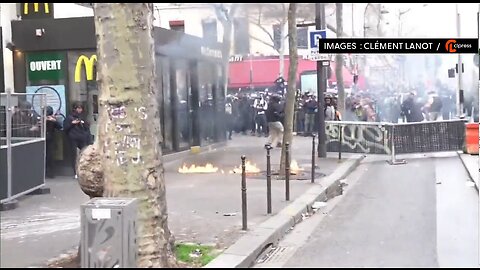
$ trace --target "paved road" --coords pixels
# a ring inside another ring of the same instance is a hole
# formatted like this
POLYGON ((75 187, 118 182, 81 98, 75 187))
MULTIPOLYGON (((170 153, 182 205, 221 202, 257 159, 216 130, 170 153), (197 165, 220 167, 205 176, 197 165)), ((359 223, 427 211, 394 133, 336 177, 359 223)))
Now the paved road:
MULTIPOLYGON (((216 243, 220 248, 228 247, 241 235, 241 213, 240 175, 227 172, 240 164, 240 156, 243 154, 260 168, 265 168, 265 152, 263 148, 266 139, 249 136, 238 136, 224 148, 198 155, 190 156, 165 164, 165 175, 167 190, 167 201, 169 213, 169 226, 178 242, 216 243), (209 162, 225 171, 225 174, 178 174, 177 169, 184 162, 189 165, 193 164, 202 165, 209 162), (237 216, 224 216, 224 213, 237 212, 237 216)), ((87 202, 89 198, 81 192, 76 181, 71 178, 58 178, 47 181, 47 186, 51 188, 51 195, 26 196, 20 199, 19 207, 14 210, 0 213, 1 221, 0 267, 27 267, 33 265, 41 265, 47 260, 57 256, 69 249, 75 249, 80 237, 80 204, 87 202)), ((249 227, 251 227, 267 219, 266 210, 266 183, 264 178, 249 178, 247 182, 249 227)), ((294 159, 309 172, 311 138, 296 137, 293 146, 294 159)), ((275 214, 288 204, 284 198, 284 181, 272 181, 272 192, 273 214, 275 214)), ((291 181, 291 202, 310 187, 309 181, 291 181)), ((331 174, 338 165, 337 159, 324 159, 318 163, 321 167, 320 171, 326 174, 331 174)), ((272 163, 278 163, 280 150, 276 149, 272 151, 272 163)))
POLYGON ((280 247, 277 252, 282 251, 282 255, 255 267, 449 267, 478 267, 478 227, 478 194, 474 187, 467 185, 468 176, 458 157, 453 156, 446 158, 412 159, 405 165, 390 166, 383 162, 373 162, 362 165, 346 180, 350 185, 344 195, 329 203, 332 210, 322 209, 329 214, 319 213, 302 223, 280 243, 280 247))

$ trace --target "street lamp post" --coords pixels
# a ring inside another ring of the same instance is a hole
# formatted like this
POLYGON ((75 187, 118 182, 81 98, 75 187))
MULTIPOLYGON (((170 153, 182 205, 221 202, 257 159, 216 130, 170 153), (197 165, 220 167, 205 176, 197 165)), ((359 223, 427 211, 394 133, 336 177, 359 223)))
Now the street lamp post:
MULTIPOLYGON (((324 95, 326 88, 326 72, 325 68, 322 64, 323 61, 317 61, 317 92, 318 108, 317 112, 318 130, 318 157, 324 158, 327 154, 326 144, 325 121, 325 116, 323 112, 324 104, 324 95)), ((315 21, 315 25, 317 30, 326 30, 325 3, 315 3, 315 12, 316 16, 315 21)))

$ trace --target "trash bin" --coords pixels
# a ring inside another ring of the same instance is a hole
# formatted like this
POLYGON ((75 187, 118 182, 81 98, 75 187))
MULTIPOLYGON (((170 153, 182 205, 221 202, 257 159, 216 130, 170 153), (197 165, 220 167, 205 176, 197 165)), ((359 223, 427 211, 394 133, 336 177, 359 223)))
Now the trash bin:
POLYGON ((465 147, 464 152, 470 154, 478 155, 479 153, 479 123, 468 123, 464 125, 466 129, 465 132, 465 147))

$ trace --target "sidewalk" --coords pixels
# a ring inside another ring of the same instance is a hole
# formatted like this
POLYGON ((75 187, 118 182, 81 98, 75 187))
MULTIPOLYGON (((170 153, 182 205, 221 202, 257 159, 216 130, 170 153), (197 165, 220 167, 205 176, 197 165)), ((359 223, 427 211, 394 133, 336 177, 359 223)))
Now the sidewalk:
POLYGON ((479 185, 479 156, 477 155, 464 154, 463 152, 458 152, 459 156, 462 161, 471 178, 475 183, 478 191, 479 185))
MULTIPOLYGON (((241 196, 240 183, 241 179, 239 174, 228 174, 228 171, 241 164, 240 156, 245 155, 263 171, 266 167, 264 144, 266 139, 249 136, 236 136, 226 147, 195 155, 190 155, 181 159, 165 163, 165 174, 169 215, 169 228, 173 231, 177 242, 193 242, 207 244, 215 244, 220 248, 226 248, 236 241, 242 234, 241 227, 241 196), (208 162, 224 170, 225 174, 180 174, 176 171, 183 163, 203 165, 208 162), (224 216, 225 213, 236 213, 236 216, 224 216)), ((45 262, 78 245, 80 236, 80 226, 79 205, 89 200, 80 190, 76 181, 69 178, 59 178, 47 181, 47 187, 51 187, 51 194, 21 197, 18 209, 1 213, 1 267, 26 267, 34 265, 44 265, 45 262)), ((266 182, 263 177, 247 178, 248 218, 248 226, 251 228, 269 218, 266 214, 266 182)), ((296 160, 300 167, 304 167, 306 172, 310 172, 311 154, 311 138, 295 137, 292 152, 292 160, 296 160)), ((285 200, 284 180, 272 181, 272 196, 273 214, 277 213, 288 204, 285 200)), ((292 202, 311 187, 309 180, 291 180, 290 198, 292 202)), ((319 167, 316 171, 329 175, 340 165, 337 158, 328 158, 316 162, 319 167)), ((279 161, 280 149, 273 149, 272 154, 272 168, 276 171, 279 161)), ((348 160, 348 155, 344 155, 344 160, 348 160)))

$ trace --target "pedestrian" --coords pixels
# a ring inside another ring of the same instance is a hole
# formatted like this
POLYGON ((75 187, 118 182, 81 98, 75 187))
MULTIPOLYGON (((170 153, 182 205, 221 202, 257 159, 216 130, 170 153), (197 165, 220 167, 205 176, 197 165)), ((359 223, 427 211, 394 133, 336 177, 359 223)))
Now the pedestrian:
POLYGON ((265 113, 268 107, 268 105, 265 99, 263 94, 261 94, 260 97, 256 98, 254 102, 255 115, 256 131, 258 137, 262 136, 266 136, 267 134, 266 125, 267 127, 267 121, 265 113))
POLYGON ((405 99, 401 106, 401 112, 403 117, 404 115, 407 121, 408 122, 420 122, 424 119, 420 105, 415 101, 415 93, 411 92, 410 92, 409 96, 405 99))
POLYGON ((427 109, 429 121, 437 121, 442 111, 443 104, 441 98, 434 92, 430 92, 429 95, 429 99, 427 105, 427 109))
POLYGON ((305 136, 308 136, 313 134, 315 127, 315 116, 316 114, 318 109, 317 102, 316 98, 310 93, 308 94, 307 95, 307 100, 306 100, 304 105, 305 111, 305 136))
POLYGON ((234 122, 235 120, 233 114, 233 108, 232 99, 231 97, 227 97, 225 107, 225 122, 227 134, 228 139, 231 140, 232 138, 232 134, 234 127, 234 122))
POLYGON ((241 124, 240 125, 240 132, 244 135, 246 135, 250 125, 250 105, 247 96, 242 96, 239 101, 239 120, 241 124))
POLYGON ((47 106, 46 111, 46 155, 45 170, 45 174, 47 178, 55 178, 54 171, 54 156, 56 147, 55 146, 55 134, 57 130, 61 130, 62 126, 58 121, 55 114, 53 109, 51 106, 47 106))
POLYGON ((303 95, 297 100, 296 105, 297 103, 296 110, 295 118, 296 120, 296 126, 297 134, 302 135, 300 134, 304 134, 305 130, 305 110, 304 103, 307 97, 303 95))
POLYGON ((335 111, 335 107, 333 105, 332 99, 330 96, 326 96, 324 100, 325 100, 324 115, 325 113, 325 121, 335 121, 336 115, 335 111))
POLYGON ((278 147, 282 147, 282 143, 284 128, 282 122, 283 115, 284 111, 280 103, 280 97, 276 96, 272 96, 268 105, 267 109, 266 114, 269 130, 270 135, 268 139, 268 145, 275 145, 278 147))
POLYGON ((72 166, 74 171, 75 179, 78 178, 76 170, 77 154, 77 149, 81 151, 82 150, 91 143, 91 139, 90 126, 88 122, 84 119, 83 112, 83 106, 79 104, 74 104, 72 112, 68 115, 64 121, 64 131, 69 139, 72 151, 72 166))
POLYGON ((32 109, 31 104, 27 101, 21 101, 18 107, 15 108, 15 111, 12 116, 12 137, 41 137, 40 120, 40 116, 35 113, 32 109))

